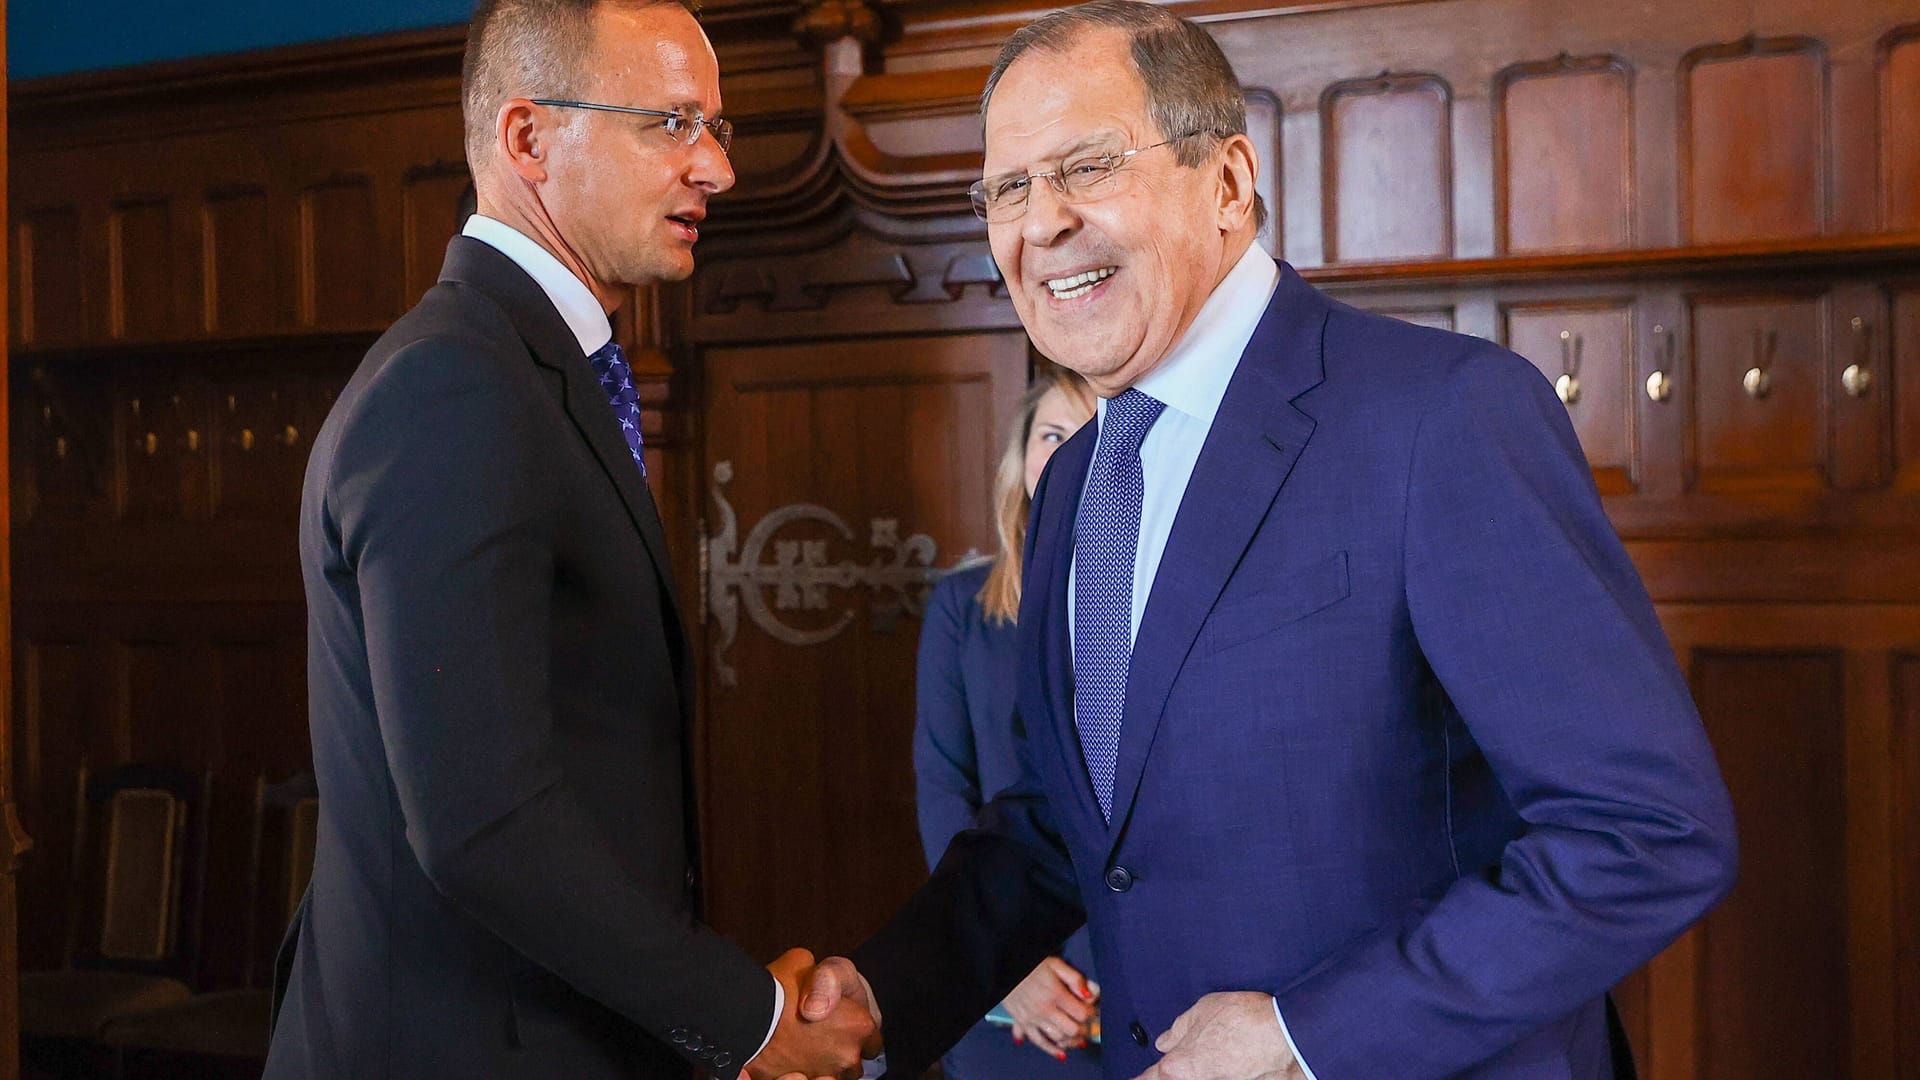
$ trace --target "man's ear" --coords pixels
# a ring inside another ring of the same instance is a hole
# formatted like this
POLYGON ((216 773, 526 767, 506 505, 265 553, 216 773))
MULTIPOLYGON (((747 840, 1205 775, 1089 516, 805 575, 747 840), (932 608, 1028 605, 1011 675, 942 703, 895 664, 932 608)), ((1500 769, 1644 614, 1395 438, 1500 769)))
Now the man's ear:
POLYGON ((1260 165, 1257 150, 1246 134, 1234 134, 1226 138, 1218 149, 1218 227, 1224 232, 1237 231, 1253 214, 1254 201, 1257 196, 1255 184, 1260 165))
POLYGON ((496 150, 514 172, 529 184, 544 182, 548 177, 546 158, 548 133, 541 127, 539 108, 526 98, 513 98, 502 104, 496 116, 496 150))

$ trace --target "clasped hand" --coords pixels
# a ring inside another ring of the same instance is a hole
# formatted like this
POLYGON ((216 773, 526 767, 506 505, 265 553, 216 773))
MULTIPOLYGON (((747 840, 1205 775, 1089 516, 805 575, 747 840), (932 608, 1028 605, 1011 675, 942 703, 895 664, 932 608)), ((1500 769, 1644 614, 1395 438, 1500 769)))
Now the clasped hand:
POLYGON ((816 966, 814 955, 803 949, 791 949, 767 967, 784 989, 784 1007, 771 1040, 741 1073, 740 1080, 857 1080, 863 1073, 863 1059, 877 1056, 880 1050, 879 1019, 866 984, 848 961, 836 957, 816 966))
POLYGON ((1281 1028, 1271 995, 1253 992, 1217 992, 1206 995, 1179 1017, 1154 1045, 1165 1056, 1135 1080, 1306 1080, 1281 1028))

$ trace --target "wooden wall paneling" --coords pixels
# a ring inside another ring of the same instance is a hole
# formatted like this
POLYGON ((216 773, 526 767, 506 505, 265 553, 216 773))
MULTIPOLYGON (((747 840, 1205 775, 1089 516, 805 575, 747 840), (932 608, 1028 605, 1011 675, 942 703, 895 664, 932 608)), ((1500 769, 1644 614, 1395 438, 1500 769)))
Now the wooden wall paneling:
POLYGON ((177 290, 181 279, 174 224, 177 209, 173 200, 164 194, 114 199, 108 214, 108 311, 110 336, 117 340, 148 340, 173 338, 181 335, 177 290))
MULTIPOLYGON (((10 610, 13 602, 10 543, 0 545, 0 1080, 13 1080, 18 1074, 18 990, 19 954, 17 873, 31 842, 18 821, 13 773, 13 663, 10 610)), ((0 0, 0 292, 8 292, 11 234, 8 228, 8 131, 6 79, 6 0, 0 0)), ((8 400, 0 400, 0 538, 11 537, 9 464, 12 458, 8 400)), ((0 294, 0 342, 12 342, 8 318, 13 309, 8 298, 0 294)), ((11 378, 0 379, 0 387, 11 387, 11 378)))
POLYGON ((1878 388, 1892 399, 1894 415, 1893 487, 1901 493, 1920 492, 1920 279, 1890 282, 1888 291, 1889 333, 1888 379, 1880 380, 1878 388))
POLYGON ((1879 178, 1883 228, 1891 230, 1920 230, 1920 126, 1913 121, 1920 112, 1920 23, 1891 31, 1881 46, 1881 98, 1878 109, 1881 154, 1879 178))
POLYGON ((1630 390, 1637 415, 1635 477, 1638 491, 1649 498, 1674 498, 1686 487, 1687 406, 1693 377, 1690 369, 1691 345, 1685 341, 1689 330, 1685 303, 1678 288, 1670 283, 1653 283, 1642 287, 1638 295, 1636 332, 1630 390))
POLYGON ((372 327, 393 316, 392 303, 397 294, 382 288, 383 271, 391 272, 392 258, 383 258, 373 177, 360 173, 345 173, 328 177, 301 190, 299 197, 300 217, 300 324, 308 327, 338 329, 372 327))
POLYGON ((1496 163, 1493 189, 1498 209, 1498 251, 1518 253, 1575 250, 1605 250, 1630 246, 1633 238, 1633 74, 1623 61, 1610 56, 1564 58, 1506 68, 1497 79, 1494 111, 1496 163))
POLYGON ((1692 684, 1741 822, 1741 879, 1734 891, 1700 928, 1700 1080, 1743 1080, 1766 1075, 1850 1076, 1848 946, 1846 714, 1841 654, 1824 651, 1777 651, 1720 646, 1698 648, 1692 655, 1692 684), (1791 1037, 1757 1040, 1754 1032, 1791 1032, 1791 1037))
MULTIPOLYGON (((915 827, 910 746, 918 620, 899 610, 901 595, 892 588, 844 588, 798 576, 809 567, 826 576, 838 565, 953 565, 966 550, 991 551, 990 484, 1000 433, 1026 380, 1027 342, 1018 331, 709 349, 702 355, 709 535, 734 535, 707 559, 705 732, 700 745, 709 790, 727 794, 707 801, 706 835, 728 838, 706 847, 708 913, 714 925, 766 958, 798 940, 836 951, 859 941, 925 877, 915 827), (845 904, 828 883, 861 880, 863 903, 845 904), (930 538, 937 551, 897 551, 893 543, 916 533, 930 538), (773 906, 763 899, 768 879, 795 885, 773 906), (849 530, 843 535, 823 519, 834 514, 849 530), (809 644, 793 632, 818 632, 809 644)), ((925 586, 901 579, 910 597, 925 586)))
POLYGON ((1327 261, 1355 262, 1449 257, 1453 251, 1452 93, 1438 76, 1384 74, 1376 78, 1335 83, 1322 96, 1324 230, 1327 261))
POLYGON ((1825 424, 1828 306, 1821 293, 1711 294, 1691 297, 1688 335, 1694 358, 1689 375, 1692 448, 1689 456, 1693 486, 1704 491, 1809 490, 1824 486, 1829 454, 1825 424))
POLYGON ((1283 104, 1281 120, 1281 155, 1279 165, 1281 205, 1278 209, 1283 224, 1278 251, 1285 260, 1297 267, 1317 267, 1327 262, 1323 184, 1326 173, 1324 161, 1326 142, 1323 132, 1323 112, 1318 108, 1286 109, 1283 104))
POLYGON ((1888 378, 1875 385, 1875 376, 1887 374, 1889 315, 1886 291, 1875 281, 1844 282, 1831 293, 1828 361, 1820 377, 1825 381, 1832 440, 1831 483, 1838 490, 1871 490, 1880 487, 1888 477, 1892 438, 1892 396, 1888 378))
MULTIPOLYGON (((1894 703, 1892 726, 1892 774, 1893 834, 1890 849, 1894 855, 1893 954, 1895 986, 1894 1017, 1920 1016, 1920 920, 1910 916, 1920 908, 1920 650, 1906 649, 1892 655, 1894 703)), ((1896 1080, 1920 1079, 1920 1025, 1896 1022, 1893 1048, 1896 1080)))
POLYGON ((276 254, 273 201, 264 183, 244 182, 217 186, 205 192, 201 203, 201 234, 204 281, 204 332, 215 335, 244 335, 270 332, 282 322, 280 258, 276 254))
POLYGON ((1456 74, 1447 84, 1462 86, 1462 91, 1453 94, 1450 112, 1450 139, 1451 255, 1460 258, 1486 258, 1496 255, 1498 226, 1494 194, 1496 161, 1494 106, 1488 85, 1462 82, 1456 74))
POLYGON ((212 429, 206 443, 211 453, 211 516, 217 519, 293 522, 296 518, 308 445, 302 431, 305 382, 296 372, 262 377, 241 376, 217 381, 209 386, 212 409, 212 429))
POLYGON ((211 414, 204 381, 171 373, 158 376, 131 376, 121 384, 118 407, 123 467, 120 503, 123 518, 132 521, 205 521, 210 511, 211 414))
POLYGON ((1532 361, 1557 388, 1586 452, 1602 494, 1628 494, 1634 490, 1636 407, 1633 348, 1637 333, 1631 300, 1513 303, 1503 306, 1504 336, 1507 346, 1532 361))
POLYGON ((1679 167, 1683 178, 1683 237, 1697 244, 1819 235, 1826 227, 1829 163, 1826 50, 1814 39, 1797 37, 1746 41, 1697 49, 1684 59, 1679 167))
POLYGON ((1268 215, 1267 224, 1257 240, 1267 252, 1278 257, 1283 250, 1287 230, 1286 209, 1282 184, 1285 171, 1282 107, 1276 95, 1264 89, 1247 88, 1248 136, 1254 141, 1259 160, 1259 171, 1256 181, 1256 190, 1264 200, 1268 215))
POLYGON ((449 241, 460 229, 460 204, 471 182, 465 163, 457 160, 434 162, 409 168, 402 179, 404 210, 406 304, 410 307, 437 281, 449 241))
POLYGON ((1846 965, 1851 1076, 1860 1077, 1895 1077, 1895 1046, 1902 1021, 1897 1011, 1896 922, 1903 917, 1910 919, 1917 913, 1896 909, 1894 769, 1898 747, 1892 730, 1895 699, 1893 662, 1885 648, 1855 647, 1844 652, 1844 813, 1846 873, 1843 886, 1836 882, 1828 886, 1846 897, 1846 965))
POLYGON ((14 285, 17 341, 25 345, 54 346, 76 342, 81 338, 85 307, 82 269, 89 264, 83 256, 78 208, 70 204, 31 209, 16 216, 13 261, 18 273, 14 285))

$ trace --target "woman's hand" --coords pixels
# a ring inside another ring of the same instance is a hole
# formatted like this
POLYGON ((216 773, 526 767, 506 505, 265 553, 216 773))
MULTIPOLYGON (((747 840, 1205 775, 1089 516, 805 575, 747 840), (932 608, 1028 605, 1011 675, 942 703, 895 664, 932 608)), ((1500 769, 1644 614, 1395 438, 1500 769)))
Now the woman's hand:
POLYGON ((1084 1046, 1096 1016, 1100 988, 1060 957, 1049 957, 1034 969, 1005 999, 1004 1006, 1014 1020, 1013 1035, 1016 1042, 1031 1041, 1034 1046, 1059 1060, 1065 1060, 1067 1050, 1084 1046))

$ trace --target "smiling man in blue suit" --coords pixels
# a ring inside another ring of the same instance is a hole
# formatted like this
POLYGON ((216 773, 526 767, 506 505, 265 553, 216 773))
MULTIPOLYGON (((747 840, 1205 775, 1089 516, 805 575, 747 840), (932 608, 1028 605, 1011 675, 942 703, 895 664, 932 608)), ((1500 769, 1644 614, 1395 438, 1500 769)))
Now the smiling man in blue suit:
MULTIPOLYGON (((1233 70, 1204 31, 1152 5, 1102 0, 1042 18, 1007 44, 984 95, 986 162, 974 199, 1019 314, 1041 352, 1084 375, 1101 396, 1098 417, 1058 452, 1035 497, 1022 614, 1023 783, 985 810, 986 827, 956 838, 926 889, 852 957, 882 1015, 891 1076, 912 1076, 1084 919, 1104 979, 1105 1067, 1114 1079, 1593 1080, 1631 1073, 1610 1032, 1605 992, 1697 921, 1731 886, 1737 857, 1729 801, 1706 737, 1651 604, 1603 510, 1563 406, 1527 361, 1482 340, 1399 323, 1333 302, 1256 248, 1258 163, 1233 70)), ((832 961, 817 984, 858 982, 846 961, 832 961)))

